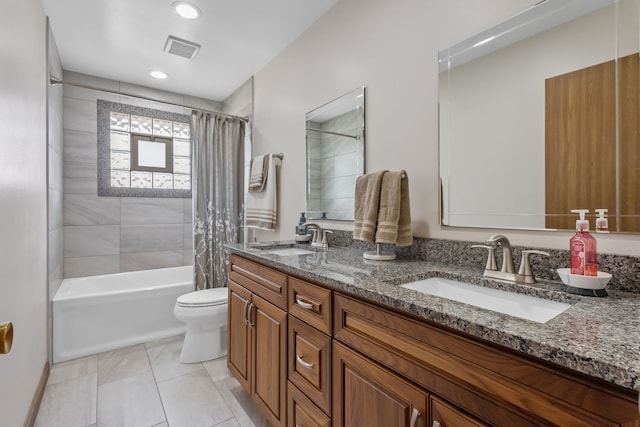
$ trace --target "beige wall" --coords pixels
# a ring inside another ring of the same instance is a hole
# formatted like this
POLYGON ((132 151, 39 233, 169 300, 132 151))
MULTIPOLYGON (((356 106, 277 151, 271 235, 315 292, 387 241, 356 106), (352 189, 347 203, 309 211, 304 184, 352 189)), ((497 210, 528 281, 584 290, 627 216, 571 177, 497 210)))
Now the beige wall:
MULTIPOLYGON (((278 229, 274 232, 254 232, 257 240, 290 239, 300 211, 305 209, 305 113, 363 84, 367 87, 366 114, 366 171, 406 169, 410 178, 413 229, 415 236, 464 240, 483 240, 495 231, 490 229, 444 228, 439 227, 438 186, 437 55, 438 51, 535 4, 538 0, 439 0, 435 1, 407 0, 400 3, 387 0, 342 0, 255 76, 254 85, 255 102, 253 135, 254 153, 284 152, 285 156, 280 172, 278 229)), ((570 232, 536 232, 506 230, 505 234, 517 245, 567 249, 570 232)), ((640 256, 638 236, 626 235, 598 236, 599 251, 640 256)), ((335 228, 350 229, 351 225, 331 224, 335 228)))
POLYGON ((15 331, 13 348, 9 354, 0 356, 0 423, 4 426, 21 426, 25 421, 47 358, 47 165, 46 112, 46 24, 44 10, 40 0, 24 0, 15 2, 3 2, 0 20, 0 134, 0 322, 13 321, 15 331))

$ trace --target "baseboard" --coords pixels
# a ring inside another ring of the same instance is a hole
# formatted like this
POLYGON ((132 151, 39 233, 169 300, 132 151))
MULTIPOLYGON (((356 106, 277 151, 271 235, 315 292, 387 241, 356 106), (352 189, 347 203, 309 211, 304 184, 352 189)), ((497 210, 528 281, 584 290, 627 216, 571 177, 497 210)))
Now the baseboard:
POLYGON ((50 365, 48 360, 44 366, 38 386, 32 400, 27 417, 24 424, 24 427, 34 427, 36 419, 40 406, 41 402, 47 383, 50 371, 50 365))

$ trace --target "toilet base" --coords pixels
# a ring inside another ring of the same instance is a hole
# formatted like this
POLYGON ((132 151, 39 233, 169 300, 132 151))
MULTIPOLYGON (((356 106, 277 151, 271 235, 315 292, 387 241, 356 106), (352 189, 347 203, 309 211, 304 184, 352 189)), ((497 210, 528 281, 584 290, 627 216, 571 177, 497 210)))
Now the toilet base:
POLYGON ((180 363, 198 363, 218 358, 226 355, 227 351, 227 329, 226 325, 211 329, 205 329, 203 324, 194 325, 190 328, 188 325, 179 359, 180 363))

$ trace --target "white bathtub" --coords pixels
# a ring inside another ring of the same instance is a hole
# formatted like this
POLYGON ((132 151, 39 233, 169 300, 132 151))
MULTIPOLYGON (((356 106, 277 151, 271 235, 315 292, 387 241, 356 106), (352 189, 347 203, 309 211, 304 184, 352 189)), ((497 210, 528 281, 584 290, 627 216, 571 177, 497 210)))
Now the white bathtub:
POLYGON ((67 279, 63 281, 53 299, 53 362, 56 363, 72 359, 184 333, 187 325, 175 319, 173 311, 177 297, 193 290, 193 266, 186 266, 106 275, 67 279))

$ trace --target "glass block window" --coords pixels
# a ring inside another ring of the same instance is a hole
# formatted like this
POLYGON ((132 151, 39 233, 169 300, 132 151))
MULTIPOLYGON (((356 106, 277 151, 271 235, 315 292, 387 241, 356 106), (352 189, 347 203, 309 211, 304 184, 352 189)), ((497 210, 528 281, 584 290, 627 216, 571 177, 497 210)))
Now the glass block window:
POLYGON ((190 197, 191 183, 190 116, 99 100, 98 105, 99 175, 98 194, 105 196, 166 197, 190 197))

